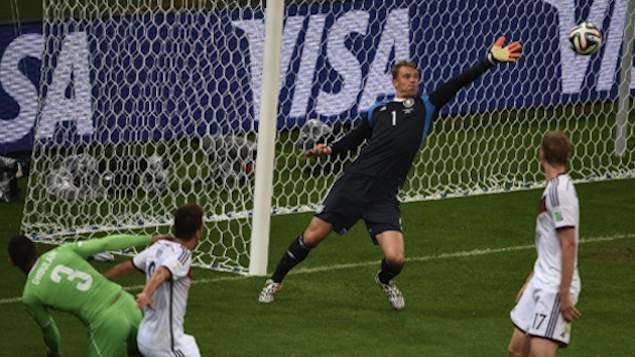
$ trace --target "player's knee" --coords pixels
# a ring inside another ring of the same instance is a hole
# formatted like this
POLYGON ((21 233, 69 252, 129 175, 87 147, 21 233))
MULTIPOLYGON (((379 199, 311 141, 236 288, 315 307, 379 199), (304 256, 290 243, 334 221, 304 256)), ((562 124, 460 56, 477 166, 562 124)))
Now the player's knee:
POLYGON ((553 357, 555 356, 555 352, 551 353, 546 351, 541 350, 537 351, 533 349, 532 349, 529 354, 529 357, 553 357))
POLYGON ((321 242, 324 237, 325 236, 321 235, 319 231, 307 229, 304 233, 303 236, 303 241, 304 245, 308 248, 313 248, 317 246, 321 242))
POLYGON ((529 357, 553 357, 556 355, 557 347, 553 349, 534 349, 532 346, 530 353, 529 352, 529 357))
POLYGON ((305 246, 309 248, 313 248, 320 244, 320 243, 330 232, 332 228, 331 225, 323 221, 314 220, 306 229, 303 234, 303 242, 305 246))
POLYGON ((405 257, 403 253, 390 253, 385 256, 385 259, 388 264, 396 268, 402 269, 405 264, 405 257))
POLYGON ((525 354, 525 350, 524 346, 516 341, 510 341, 510 343, 508 347, 508 356, 511 357, 526 357, 525 354))

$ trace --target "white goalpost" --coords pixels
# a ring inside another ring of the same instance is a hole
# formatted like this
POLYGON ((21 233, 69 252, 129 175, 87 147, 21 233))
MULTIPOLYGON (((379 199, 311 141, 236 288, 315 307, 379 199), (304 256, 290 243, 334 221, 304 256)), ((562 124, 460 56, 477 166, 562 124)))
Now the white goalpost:
POLYGON ((583 4, 551 0, 458 0, 415 2, 405 0, 315 1, 173 0, 45 0, 38 118, 22 228, 34 240, 55 244, 118 232, 145 234, 168 231, 175 208, 196 201, 205 209, 206 236, 192 257, 196 266, 251 275, 266 275, 271 216, 317 210, 329 187, 356 154, 305 160, 303 151, 317 143, 332 143, 346 133, 374 102, 394 95, 389 68, 400 59, 414 60, 422 70, 422 92, 428 92, 484 57, 498 34, 524 43, 523 60, 512 66, 500 65, 460 92, 439 114, 401 192, 400 200, 406 202, 535 188, 543 184, 535 153, 544 131, 558 129, 568 133, 575 146, 570 171, 577 182, 635 177, 635 139, 632 97, 633 1, 599 0, 583 4), (581 21, 590 21, 603 31, 603 47, 592 56, 578 56, 568 47, 568 30, 581 21))
POLYGON ((272 192, 273 190, 273 177, 275 149, 276 125, 278 106, 278 98, 280 79, 280 56, 284 6, 284 1, 269 1, 265 15, 265 50, 263 64, 263 80, 261 100, 260 121, 258 137, 254 195, 253 222, 251 235, 249 275, 266 276, 267 270, 272 192))

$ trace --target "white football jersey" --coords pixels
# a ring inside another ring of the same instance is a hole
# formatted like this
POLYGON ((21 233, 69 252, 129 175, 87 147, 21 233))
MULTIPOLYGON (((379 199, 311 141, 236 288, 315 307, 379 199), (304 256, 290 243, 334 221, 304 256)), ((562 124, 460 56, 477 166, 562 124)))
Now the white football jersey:
POLYGON ((173 350, 176 342, 184 336, 183 327, 189 288, 191 284, 191 251, 180 243, 166 240, 161 240, 149 247, 133 258, 133 263, 136 268, 145 272, 147 281, 151 278, 152 274, 162 266, 166 267, 171 273, 171 278, 160 285, 150 299, 155 309, 145 308, 143 319, 139 327, 137 340, 141 344, 158 349, 173 350))
POLYGON ((579 240, 579 204, 576 192, 569 174, 564 174, 552 178, 548 183, 543 193, 536 223, 536 240, 537 257, 534 267, 534 279, 542 285, 549 288, 559 289, 561 276, 561 244, 557 229, 571 227, 575 229, 576 255, 574 263, 574 272, 571 287, 572 293, 580 293, 581 283, 577 267, 577 252, 579 240))

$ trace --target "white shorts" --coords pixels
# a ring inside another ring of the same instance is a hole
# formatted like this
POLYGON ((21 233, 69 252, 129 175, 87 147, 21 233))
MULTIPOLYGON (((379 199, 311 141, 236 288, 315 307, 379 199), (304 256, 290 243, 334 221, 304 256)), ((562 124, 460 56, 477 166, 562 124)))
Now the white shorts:
MULTIPOLYGON (((547 289, 541 286, 531 279, 517 304, 510 313, 511 319, 514 325, 519 329, 531 336, 545 338, 553 341, 557 343, 562 347, 568 345, 570 340, 571 324, 565 321, 560 311, 560 294, 552 289, 547 289)), ((577 303, 578 295, 573 293, 573 304, 577 303)))
POLYGON ((175 341, 174 345, 174 349, 161 349, 145 346, 138 341, 139 351, 146 357, 200 357, 200 353, 194 337, 189 335, 184 335, 175 341))

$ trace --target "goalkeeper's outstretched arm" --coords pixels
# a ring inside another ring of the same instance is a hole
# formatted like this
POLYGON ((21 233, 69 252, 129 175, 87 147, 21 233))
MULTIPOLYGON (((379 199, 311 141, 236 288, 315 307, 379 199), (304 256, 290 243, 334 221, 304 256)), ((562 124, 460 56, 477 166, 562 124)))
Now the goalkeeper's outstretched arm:
POLYGON ((309 157, 314 156, 335 155, 352 150, 358 147, 362 142, 370 137, 372 133, 372 128, 364 115, 358 125, 340 139, 330 146, 323 144, 319 144, 310 150, 306 151, 305 156, 309 157))
POLYGON ((442 84, 440 87, 430 94, 429 98, 433 105, 438 109, 443 106, 453 98, 460 89, 473 82, 494 65, 501 62, 516 62, 521 55, 522 45, 518 42, 511 42, 508 46, 504 46, 505 42, 505 36, 500 36, 489 50, 487 57, 477 64, 455 77, 442 84))

